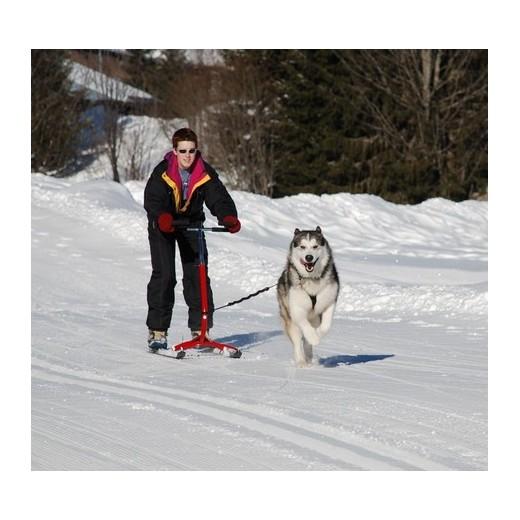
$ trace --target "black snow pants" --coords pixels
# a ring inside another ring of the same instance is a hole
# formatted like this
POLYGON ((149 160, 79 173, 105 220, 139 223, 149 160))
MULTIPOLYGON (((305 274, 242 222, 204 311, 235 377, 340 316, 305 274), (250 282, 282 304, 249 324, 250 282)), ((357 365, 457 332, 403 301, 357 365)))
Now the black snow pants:
MULTIPOLYGON (((174 289, 176 285, 175 251, 178 244, 183 271, 183 295, 188 308, 188 327, 192 330, 201 330, 201 304, 198 263, 198 238, 196 233, 177 230, 173 233, 169 234, 162 232, 154 226, 149 226, 148 231, 152 268, 152 275, 147 287, 148 314, 146 323, 149 329, 166 331, 170 326, 175 298, 174 289)), ((207 277, 208 297, 208 327, 211 328, 213 324, 213 297, 209 277, 207 277)), ((204 239, 204 253, 207 266, 207 247, 204 239)))

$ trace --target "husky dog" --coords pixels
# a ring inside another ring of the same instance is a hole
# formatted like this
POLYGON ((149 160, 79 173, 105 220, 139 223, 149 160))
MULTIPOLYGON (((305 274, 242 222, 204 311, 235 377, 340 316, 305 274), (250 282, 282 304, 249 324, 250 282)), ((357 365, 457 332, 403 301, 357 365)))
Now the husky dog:
POLYGON ((279 279, 277 286, 277 296, 282 320, 286 334, 293 344, 295 361, 298 368, 312 365, 313 347, 319 344, 320 338, 326 334, 330 328, 339 290, 339 279, 334 263, 331 249, 319 226, 314 230, 303 230, 295 229, 293 239, 290 246, 286 267, 279 279))

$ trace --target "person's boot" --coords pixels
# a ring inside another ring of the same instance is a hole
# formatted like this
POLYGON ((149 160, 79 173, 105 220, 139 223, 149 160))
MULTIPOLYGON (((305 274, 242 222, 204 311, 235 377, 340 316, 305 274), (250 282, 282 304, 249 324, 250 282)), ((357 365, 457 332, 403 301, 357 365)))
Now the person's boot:
POLYGON ((165 331, 149 330, 148 343, 148 347, 150 351, 155 352, 160 349, 168 349, 167 340, 167 332, 165 331))

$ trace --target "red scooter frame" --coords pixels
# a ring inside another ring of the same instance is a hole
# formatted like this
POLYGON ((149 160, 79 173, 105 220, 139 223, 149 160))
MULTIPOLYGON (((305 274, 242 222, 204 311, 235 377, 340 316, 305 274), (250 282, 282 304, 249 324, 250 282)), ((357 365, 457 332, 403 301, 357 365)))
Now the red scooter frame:
POLYGON ((222 352, 229 352, 229 357, 236 358, 241 358, 242 352, 236 347, 209 339, 207 335, 208 329, 208 300, 207 273, 206 262, 204 252, 204 231, 219 232, 228 232, 228 229, 224 227, 194 227, 179 225, 174 221, 174 227, 182 227, 183 231, 194 232, 198 233, 199 264, 198 268, 199 272, 199 279, 201 302, 201 327, 200 334, 196 337, 172 347, 172 350, 177 353, 176 357, 180 358, 184 357, 186 350, 197 348, 211 348, 218 349, 222 352))

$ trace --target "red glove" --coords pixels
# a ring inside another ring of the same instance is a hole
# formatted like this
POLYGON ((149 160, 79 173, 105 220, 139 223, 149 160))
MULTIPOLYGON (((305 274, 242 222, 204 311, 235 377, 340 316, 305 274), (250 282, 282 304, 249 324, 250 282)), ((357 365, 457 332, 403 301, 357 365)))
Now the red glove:
POLYGON ((159 215, 158 220, 158 225, 160 230, 166 233, 170 233, 174 232, 175 229, 173 225, 173 218, 172 214, 165 212, 164 212, 159 215))
POLYGON ((225 216, 222 220, 223 225, 227 228, 230 233, 234 233, 238 232, 241 228, 241 224, 237 217, 233 216, 225 216))

